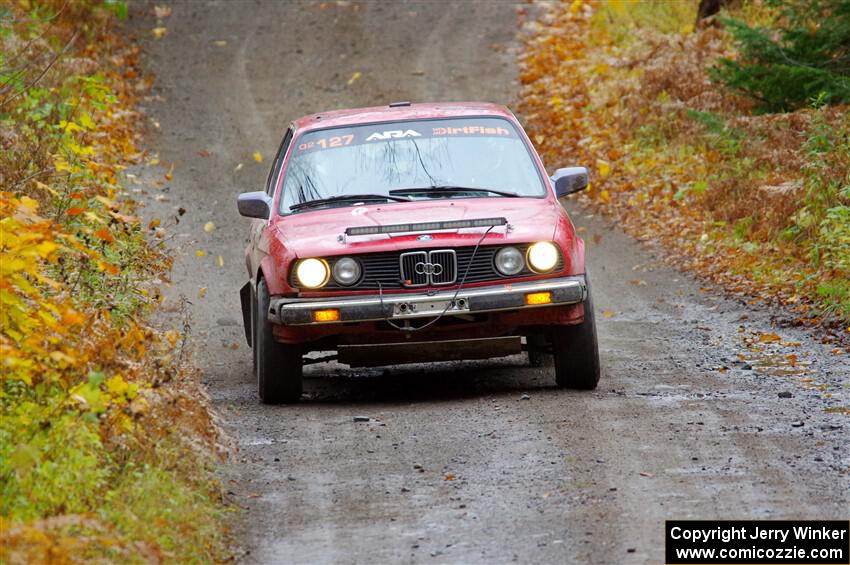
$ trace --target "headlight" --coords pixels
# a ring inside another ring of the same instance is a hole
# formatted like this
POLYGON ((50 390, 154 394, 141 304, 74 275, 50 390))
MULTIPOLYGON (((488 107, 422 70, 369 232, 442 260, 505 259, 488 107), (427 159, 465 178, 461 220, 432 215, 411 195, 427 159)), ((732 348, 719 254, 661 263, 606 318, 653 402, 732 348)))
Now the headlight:
POLYGON ((557 246, 550 242, 538 242, 529 247, 527 254, 529 264, 534 271, 541 273, 551 271, 557 264, 559 257, 557 246))
POLYGON ((299 262, 296 269, 297 278, 301 285, 308 288, 318 288, 324 286, 327 282, 329 278, 329 270, 326 262, 322 260, 313 258, 309 258, 299 262))
POLYGON ((497 270, 503 275, 509 276, 517 274, 523 270, 525 263, 521 252, 517 249, 513 247, 506 247, 499 250, 495 256, 495 265, 497 270))
POLYGON ((349 286, 355 283, 359 280, 361 273, 361 269, 360 265, 356 260, 349 257, 343 257, 335 262, 332 270, 335 281, 344 286, 349 286))

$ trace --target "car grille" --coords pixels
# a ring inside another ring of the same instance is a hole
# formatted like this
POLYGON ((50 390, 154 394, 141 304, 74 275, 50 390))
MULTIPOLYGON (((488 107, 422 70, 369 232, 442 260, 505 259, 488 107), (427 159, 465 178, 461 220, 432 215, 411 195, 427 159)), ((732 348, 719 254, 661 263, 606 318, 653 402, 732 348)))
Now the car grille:
MULTIPOLYGON (((348 288, 361 290, 394 289, 449 285, 460 282, 466 273, 466 283, 513 279, 535 275, 528 267, 516 275, 508 277, 500 274, 495 268, 494 260, 495 255, 502 246, 481 246, 475 254, 474 261, 470 264, 474 247, 464 247, 452 249, 418 250, 411 252, 393 252, 351 255, 361 262, 363 274, 359 284, 348 287, 336 283, 332 278, 321 290, 336 290, 348 288), (430 283, 427 274, 416 273, 416 263, 440 264, 443 268, 440 274, 432 274, 430 283)), ((553 272, 562 271, 564 264, 563 257, 559 254, 559 260, 553 272)), ((290 285, 295 288, 299 286, 293 269, 290 275, 290 285)), ((524 254, 530 244, 514 246, 524 254)), ((327 258, 332 268, 334 258, 327 258)))
POLYGON ((442 286, 453 284, 456 280, 457 268, 456 254, 454 250, 435 250, 431 251, 423 251, 405 252, 400 255, 400 277, 405 287, 442 286))

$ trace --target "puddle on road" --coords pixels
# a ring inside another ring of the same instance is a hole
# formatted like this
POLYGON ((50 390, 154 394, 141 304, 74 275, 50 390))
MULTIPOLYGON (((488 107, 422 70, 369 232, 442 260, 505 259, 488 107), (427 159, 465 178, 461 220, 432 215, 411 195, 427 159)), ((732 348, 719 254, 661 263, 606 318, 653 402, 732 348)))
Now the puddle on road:
POLYGON ((671 468, 665 469, 665 473, 672 475, 686 476, 701 475, 743 476, 747 474, 747 471, 738 467, 730 466, 717 467, 711 466, 706 466, 695 462, 693 466, 687 467, 671 468))
POLYGON ((247 439, 240 442, 241 445, 247 447, 260 446, 271 445, 274 443, 274 439, 263 438, 257 438, 253 439, 247 439))
MULTIPOLYGON (((789 379, 799 388, 821 392, 822 398, 828 402, 833 397, 833 393, 842 387, 832 384, 815 382, 817 376, 807 353, 799 350, 800 342, 783 340, 778 334, 746 331, 742 328, 740 337, 746 350, 737 353, 738 361, 733 364, 739 367, 748 365, 755 374, 789 379)), ((825 413, 850 415, 850 409, 843 406, 832 406, 822 409, 825 413)))
POLYGON ((812 373, 810 361, 801 361, 796 354, 792 353, 766 351, 763 349, 750 350, 747 354, 739 354, 740 359, 751 364, 754 370, 761 373, 779 377, 790 376, 804 376, 812 373))
POLYGON ((746 351, 737 354, 740 363, 749 364, 756 373, 779 377, 803 377, 813 373, 810 360, 805 359, 805 354, 799 352, 800 342, 783 341, 779 335, 770 333, 749 332, 740 336, 746 351))

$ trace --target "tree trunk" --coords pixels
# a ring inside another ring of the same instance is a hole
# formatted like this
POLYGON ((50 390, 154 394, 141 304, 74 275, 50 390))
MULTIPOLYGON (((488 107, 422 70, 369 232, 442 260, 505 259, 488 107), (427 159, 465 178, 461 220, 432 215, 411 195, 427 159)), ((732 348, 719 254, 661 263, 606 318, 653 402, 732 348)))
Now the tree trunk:
POLYGON ((697 23, 706 18, 714 15, 718 13, 722 7, 728 3, 728 0, 700 0, 697 17, 697 23))

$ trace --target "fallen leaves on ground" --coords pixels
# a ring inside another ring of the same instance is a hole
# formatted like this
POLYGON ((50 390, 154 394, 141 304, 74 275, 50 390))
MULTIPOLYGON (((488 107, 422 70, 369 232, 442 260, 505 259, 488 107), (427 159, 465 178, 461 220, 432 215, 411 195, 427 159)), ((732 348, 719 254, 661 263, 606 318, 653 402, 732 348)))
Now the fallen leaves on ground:
POLYGON ((172 12, 172 7, 165 5, 155 5, 154 8, 154 14, 157 19, 162 19, 166 18, 170 16, 172 12))
POLYGON ((695 5, 676 3, 575 2, 539 4, 538 17, 524 21, 524 50, 520 57, 522 92, 518 110, 544 161, 553 167, 584 165, 591 171, 590 188, 577 197, 581 203, 605 214, 632 235, 663 250, 670 261, 713 282, 733 295, 746 295, 781 306, 796 323, 835 326, 835 320, 850 319, 850 192, 822 188, 848 186, 850 166, 850 106, 807 109, 787 114, 755 115, 751 103, 711 82, 707 70, 719 57, 735 55, 729 36, 719 25, 693 29, 695 5), (811 202, 819 190, 824 196, 819 209, 811 202))

